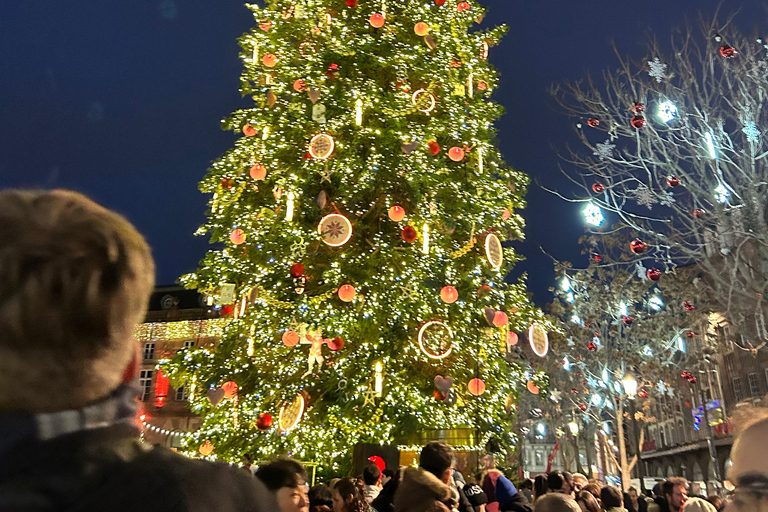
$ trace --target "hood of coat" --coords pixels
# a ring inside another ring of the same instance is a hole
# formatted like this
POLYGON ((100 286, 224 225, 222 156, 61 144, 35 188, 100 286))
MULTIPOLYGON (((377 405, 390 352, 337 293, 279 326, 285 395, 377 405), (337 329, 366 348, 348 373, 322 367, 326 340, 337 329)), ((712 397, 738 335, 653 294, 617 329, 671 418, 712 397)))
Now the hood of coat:
POLYGON ((402 480, 399 485, 395 497, 395 510, 418 510, 420 505, 415 502, 423 503, 432 502, 449 503, 452 499, 452 493, 450 487, 432 474, 420 468, 414 468, 412 467, 405 470, 402 480))

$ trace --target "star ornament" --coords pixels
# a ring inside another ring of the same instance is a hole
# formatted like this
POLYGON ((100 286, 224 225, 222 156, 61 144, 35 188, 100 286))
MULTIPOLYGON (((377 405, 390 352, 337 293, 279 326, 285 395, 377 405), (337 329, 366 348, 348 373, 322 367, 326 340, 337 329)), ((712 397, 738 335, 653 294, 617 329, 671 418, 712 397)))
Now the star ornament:
POLYGON ((558 390, 552 390, 550 393, 550 400, 555 403, 560 403, 560 402, 562 398, 562 394, 563 393, 558 390))

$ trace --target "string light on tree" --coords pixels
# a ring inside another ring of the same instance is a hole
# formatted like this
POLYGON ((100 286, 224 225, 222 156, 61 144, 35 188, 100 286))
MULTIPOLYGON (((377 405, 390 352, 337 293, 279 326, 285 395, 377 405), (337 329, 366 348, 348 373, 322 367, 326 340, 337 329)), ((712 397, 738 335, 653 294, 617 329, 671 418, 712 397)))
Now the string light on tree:
POLYGON ((658 106, 657 115, 662 122, 668 124, 676 119, 678 115, 678 110, 674 103, 668 100, 661 102, 658 106))
POLYGON ((591 225, 597 227, 601 226, 605 219, 600 208, 590 201, 583 209, 583 214, 586 222, 591 225))

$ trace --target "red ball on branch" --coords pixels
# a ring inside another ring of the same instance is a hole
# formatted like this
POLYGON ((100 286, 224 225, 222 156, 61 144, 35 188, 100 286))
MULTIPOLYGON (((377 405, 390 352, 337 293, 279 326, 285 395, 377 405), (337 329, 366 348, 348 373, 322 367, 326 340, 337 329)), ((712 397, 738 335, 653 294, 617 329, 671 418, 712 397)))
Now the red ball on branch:
POLYGON ((256 134, 257 130, 252 126, 249 124, 245 124, 247 125, 243 126, 242 131, 246 136, 250 137, 256 134))
POLYGON ((221 183, 222 187, 229 190, 233 188, 234 184, 234 179, 230 177, 226 177, 222 178, 221 183))
POLYGON ((590 341, 587 345, 588 350, 592 351, 596 351, 597 349, 597 345, 593 342, 590 341))
POLYGON ((336 337, 328 343, 328 346, 331 351, 337 351, 341 350, 344 346, 345 342, 343 338, 339 337, 336 337))
POLYGON ((292 278, 296 278, 300 277, 304 274, 305 270, 303 264, 299 263, 296 263, 291 266, 290 271, 290 275, 292 278))
POLYGON ((636 128, 634 129, 639 129, 643 128, 646 124, 646 119, 641 115, 637 115, 632 118, 630 123, 632 127, 636 128))
POLYGON ((645 111, 645 107, 643 103, 639 102, 635 102, 634 106, 632 109, 632 111, 638 114, 639 114, 645 111))
POLYGON ((581 406, 579 406, 582 411, 586 411, 587 410, 587 406, 583 403, 581 404, 579 405, 581 406))
POLYGON ((446 397, 445 396, 441 391, 436 389, 436 390, 433 391, 433 395, 434 399, 440 401, 444 401, 446 397))
POLYGON ((600 123, 599 119, 595 117, 591 117, 587 120, 587 124, 591 127, 597 127, 600 123))
POLYGON ((623 316, 622 320, 625 325, 632 325, 634 321, 634 318, 630 316, 623 316))
POLYGON ((693 311, 695 308, 693 304, 689 301, 685 301, 684 300, 683 305, 686 311, 693 311))
POLYGON ((734 58, 738 53, 738 51, 730 45, 725 44, 720 47, 719 53, 725 58, 728 59, 734 58))
POLYGON ((271 427, 273 423, 273 419, 271 415, 267 413, 260 413, 256 422, 256 427, 260 430, 267 430, 271 427))
POLYGON ((647 398, 648 394, 648 393, 646 390, 642 389, 638 392, 638 396, 640 396, 640 398, 647 398))
POLYGON ((640 254, 644 253, 647 249, 647 244, 643 241, 637 238, 630 242, 630 248, 632 252, 636 254, 640 254))
POLYGON ((602 256, 599 254, 594 254, 593 256, 593 260, 598 263, 600 263, 602 260, 602 256))
POLYGON ((438 6, 443 6, 445 4, 446 0, 435 0, 435 4, 438 6))
POLYGON ((460 1, 457 6, 457 10, 458 12, 462 12, 468 10, 472 9, 471 8, 470 4, 466 1, 460 1))
POLYGON ((407 226, 402 230, 401 235, 402 239, 407 242, 410 243, 414 242, 417 238, 418 235, 416 229, 411 226, 407 226))
POLYGON ((599 193, 603 192, 604 188, 605 188, 603 184, 599 183, 594 183, 592 186, 592 188, 593 192, 598 193, 599 193))
POLYGON ((666 179, 668 186, 673 188, 679 186, 680 184, 680 180, 679 178, 674 176, 671 176, 666 179))
POLYGON ((698 208, 693 211, 693 216, 698 219, 700 219, 704 217, 705 213, 706 213, 704 209, 698 208))
POLYGON ((440 145, 435 141, 431 141, 428 143, 428 147, 431 155, 437 155, 440 151, 440 145))
POLYGON ((353 8, 357 7, 358 4, 358 0, 347 0, 347 3, 346 1, 347 6, 353 8))
POLYGON ((655 282, 659 280, 661 276, 661 272, 659 269, 655 268, 651 268, 647 270, 646 274, 648 278, 649 279, 655 282))

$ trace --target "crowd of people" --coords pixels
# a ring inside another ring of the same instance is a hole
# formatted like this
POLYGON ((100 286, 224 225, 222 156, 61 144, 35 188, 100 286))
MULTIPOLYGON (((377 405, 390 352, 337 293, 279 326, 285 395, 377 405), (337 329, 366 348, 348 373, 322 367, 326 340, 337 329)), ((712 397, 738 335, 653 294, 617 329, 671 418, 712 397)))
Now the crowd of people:
POLYGON ((724 505, 720 496, 708 497, 688 496, 688 483, 684 478, 672 477, 654 487, 652 496, 646 496, 631 486, 625 494, 619 487, 603 484, 584 475, 555 470, 520 482, 517 487, 500 471, 487 463, 484 470, 475 474, 469 483, 456 468, 456 458, 448 445, 437 441, 428 443, 422 450, 418 467, 381 470, 375 463, 368 464, 358 478, 337 479, 309 488, 306 474, 298 461, 282 459, 258 468, 255 474, 277 498, 281 512, 722 512, 724 505))
MULTIPOLYGON (((648 499, 631 488, 627 494, 578 474, 555 471, 515 485, 487 459, 484 470, 467 478, 457 470, 452 448, 441 442, 431 442, 421 450, 419 466, 381 469, 373 464, 364 468, 358 477, 341 478, 309 489, 307 474, 300 462, 285 458, 260 466, 254 475, 228 464, 189 459, 162 447, 150 447, 141 441, 135 385, 140 359, 139 345, 133 337, 135 325, 143 320, 154 283, 154 263, 146 241, 127 220, 73 191, 0 191, 0 433, 0 512, 98 511, 253 512, 601 512, 713 512, 723 507, 722 503, 688 496, 686 480, 671 478, 661 484, 648 499)), ((729 478, 734 486, 724 510, 728 512, 768 512, 768 417, 753 417, 754 422, 739 433, 732 448, 729 478)))

